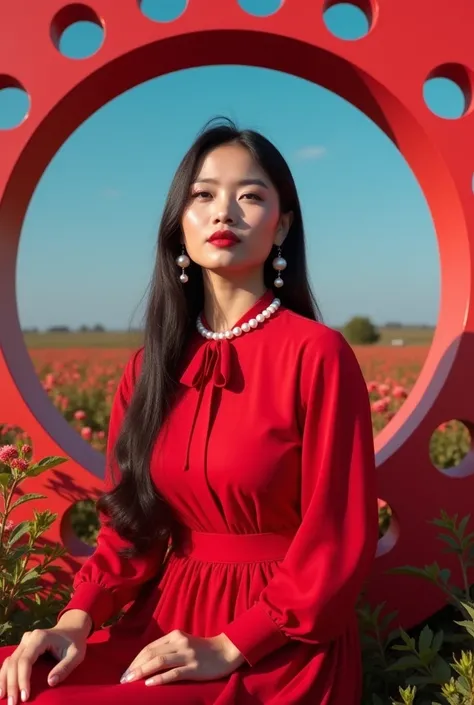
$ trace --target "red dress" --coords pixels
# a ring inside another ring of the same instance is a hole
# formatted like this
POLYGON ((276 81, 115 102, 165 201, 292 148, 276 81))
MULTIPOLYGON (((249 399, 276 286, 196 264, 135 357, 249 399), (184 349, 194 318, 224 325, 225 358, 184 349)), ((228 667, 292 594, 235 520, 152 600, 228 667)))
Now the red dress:
MULTIPOLYGON (((133 604, 116 626, 95 632, 89 639, 85 661, 59 686, 50 688, 45 679, 55 662, 44 655, 32 669, 33 702, 43 705, 54 703, 196 705, 359 705, 361 684, 360 648, 354 606, 375 555, 378 527, 372 427, 366 386, 352 350, 339 333, 281 307, 274 315, 250 332, 232 340, 210 341, 196 333, 183 366, 182 392, 156 442, 151 464, 152 481, 173 509, 182 529, 179 541, 163 567, 166 545, 156 545, 148 555, 134 560, 119 558, 117 549, 127 544, 110 529, 102 526, 96 550, 74 578, 75 592, 67 608, 80 608, 91 614, 96 629, 132 600, 133 604), (120 685, 120 676, 144 645, 175 629, 203 637, 225 633, 245 656, 246 663, 225 679, 205 682, 189 681, 147 688, 142 681, 120 685)), ((114 442, 132 391, 143 352, 139 350, 128 363, 114 401, 109 430, 109 447, 114 442)), ((251 319, 272 301, 270 290, 238 323, 251 319)), ((8 646, 0 651, 3 658, 14 649, 8 646)))

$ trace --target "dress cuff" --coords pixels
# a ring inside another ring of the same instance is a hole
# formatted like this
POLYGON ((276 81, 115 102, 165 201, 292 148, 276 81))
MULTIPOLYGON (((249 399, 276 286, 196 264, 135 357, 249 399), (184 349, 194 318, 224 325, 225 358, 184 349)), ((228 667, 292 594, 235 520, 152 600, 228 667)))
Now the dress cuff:
POLYGON ((223 632, 239 650, 248 663, 252 666, 265 656, 288 643, 290 639, 281 630, 264 609, 260 603, 256 603, 228 625, 223 632))
POLYGON ((113 614, 113 597, 110 591, 94 583, 83 582, 77 586, 68 604, 62 609, 57 618, 57 622, 66 611, 73 609, 79 609, 88 613, 92 620, 93 625, 89 636, 96 630, 100 628, 104 622, 108 620, 113 614))

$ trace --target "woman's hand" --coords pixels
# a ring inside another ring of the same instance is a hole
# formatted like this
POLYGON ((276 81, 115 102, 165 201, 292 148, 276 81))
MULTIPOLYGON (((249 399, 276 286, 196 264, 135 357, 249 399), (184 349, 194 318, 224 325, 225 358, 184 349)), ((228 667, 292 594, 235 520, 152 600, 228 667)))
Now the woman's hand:
POLYGON ((28 698, 30 693, 30 681, 32 667, 40 655, 48 651, 59 661, 52 669, 48 677, 49 684, 53 686, 65 679, 84 659, 86 651, 87 633, 82 630, 68 629, 54 627, 50 629, 37 629, 31 632, 25 632, 18 647, 3 663, 0 670, 0 698, 8 696, 8 705, 17 705, 19 690, 21 694, 21 702, 25 702, 28 698))
POLYGON ((239 667, 245 660, 238 649, 234 645, 224 634, 210 638, 197 637, 176 630, 147 645, 136 657, 122 677, 121 683, 127 683, 155 674, 153 678, 149 678, 145 681, 145 685, 160 685, 181 680, 214 680, 227 676, 239 667))

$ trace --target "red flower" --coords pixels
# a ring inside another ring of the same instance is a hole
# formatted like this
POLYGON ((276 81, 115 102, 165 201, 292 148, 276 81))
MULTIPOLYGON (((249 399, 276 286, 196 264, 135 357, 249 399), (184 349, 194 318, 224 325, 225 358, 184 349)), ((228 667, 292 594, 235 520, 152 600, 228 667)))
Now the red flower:
POLYGON ((14 458, 10 463, 10 467, 13 469, 20 470, 18 471, 24 472, 28 469, 29 465, 29 464, 26 460, 19 458, 14 458))
POLYGON ((21 454, 24 456, 29 456, 32 452, 32 448, 30 445, 26 444, 24 444, 21 449, 21 454))
POLYGON ((90 440, 92 436, 92 429, 89 427, 83 427, 81 430, 81 434, 82 438, 86 440, 90 440))
POLYGON ((8 464, 13 460, 18 458, 18 451, 16 447, 12 445, 5 445, 0 448, 0 462, 8 464))
POLYGON ((392 394, 394 398, 402 399, 407 398, 408 394, 407 390, 402 386, 398 385, 393 388, 392 394))
POLYGON ((74 414, 74 418, 77 420, 83 420, 86 416, 86 415, 85 411, 81 410, 77 410, 74 414))

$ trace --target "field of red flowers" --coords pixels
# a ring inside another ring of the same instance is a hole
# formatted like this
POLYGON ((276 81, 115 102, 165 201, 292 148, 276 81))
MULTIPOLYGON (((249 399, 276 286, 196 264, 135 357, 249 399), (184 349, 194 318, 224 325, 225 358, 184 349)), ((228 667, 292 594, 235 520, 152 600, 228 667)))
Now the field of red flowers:
MULTIPOLYGON (((128 348, 72 348, 54 349, 30 350, 33 362, 45 390, 54 405, 85 441, 100 451, 104 451, 112 398, 124 366, 132 351, 128 348)), ((354 348, 364 374, 370 395, 374 433, 378 433, 389 422, 404 403, 416 381, 429 350, 428 346, 385 347, 381 346, 363 346, 354 348)), ((448 468, 458 464, 470 448, 470 438, 467 430, 461 423, 453 422, 441 426, 433 436, 430 449, 433 462, 437 467, 448 468)), ((18 441, 18 431, 5 424, 0 430, 0 444, 18 441)))

